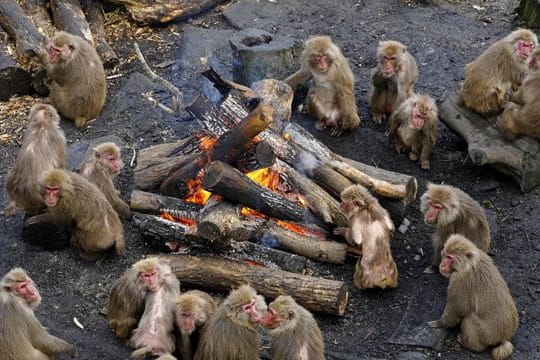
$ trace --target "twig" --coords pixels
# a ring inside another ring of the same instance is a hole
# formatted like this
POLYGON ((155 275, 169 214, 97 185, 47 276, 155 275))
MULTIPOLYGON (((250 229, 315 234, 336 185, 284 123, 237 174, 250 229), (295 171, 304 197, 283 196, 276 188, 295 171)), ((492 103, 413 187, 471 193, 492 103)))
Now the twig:
POLYGON ((184 108, 183 103, 183 95, 180 90, 167 80, 157 74, 150 68, 143 55, 137 43, 134 41, 134 46, 136 54, 144 69, 148 76, 154 81, 162 85, 171 92, 173 97, 172 102, 172 109, 156 101, 156 105, 160 108, 169 113, 176 116, 180 113, 180 109, 184 108))
POLYGON ((133 168, 135 164, 137 154, 136 151, 135 147, 132 147, 133 153, 130 163, 130 167, 133 168))

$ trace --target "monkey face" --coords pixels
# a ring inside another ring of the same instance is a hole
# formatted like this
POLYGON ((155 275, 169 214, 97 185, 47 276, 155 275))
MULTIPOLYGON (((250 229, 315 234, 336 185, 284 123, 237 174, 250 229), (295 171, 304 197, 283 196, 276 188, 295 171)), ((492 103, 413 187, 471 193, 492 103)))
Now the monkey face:
POLYGON ((65 58, 69 55, 70 51, 70 49, 67 45, 61 46, 55 46, 54 44, 50 44, 48 53, 49 55, 49 62, 52 64, 57 64, 61 61, 60 60, 65 58))
POLYGON ((13 285, 12 290, 14 294, 20 297, 25 300, 27 304, 33 308, 37 307, 41 300, 41 297, 31 278, 28 277, 26 281, 20 282, 13 285))
POLYGON ((444 205, 434 202, 429 202, 429 207, 426 212, 424 218, 425 223, 430 224, 432 225, 437 223, 437 220, 440 212, 444 210, 444 205))
POLYGON ((396 57, 394 56, 384 56, 382 64, 383 66, 383 71, 385 76, 392 76, 396 67, 396 57))
POLYGON ((413 115, 412 119, 413 125, 416 129, 421 129, 423 126, 425 121, 426 115, 426 111, 417 103, 416 102, 413 108, 413 115))
POLYGON ((522 39, 517 40, 516 49, 516 53, 518 56, 522 61, 526 61, 531 54, 534 47, 534 45, 532 41, 526 41, 522 39))
POLYGON ((45 188, 45 201, 47 206, 50 207, 54 207, 57 205, 59 198, 60 191, 59 187, 51 185, 47 185, 45 188))
POLYGON ((109 154, 104 157, 106 165, 109 169, 112 174, 117 174, 120 170, 120 163, 118 157, 115 156, 111 154, 109 154))
POLYGON ((453 264, 456 260, 456 256, 452 254, 448 253, 447 253, 443 250, 441 253, 442 256, 442 260, 439 266, 439 270, 441 274, 447 278, 449 278, 453 270, 452 266, 453 264))
POLYGON ((278 327, 281 323, 282 321, 286 320, 281 317, 279 313, 271 307, 270 307, 262 319, 261 318, 260 324, 267 329, 274 329, 278 327))
POLYGON ((195 319, 193 314, 195 311, 190 312, 188 311, 179 311, 177 317, 181 332, 184 334, 190 334, 195 330, 196 324, 195 319))
POLYGON ((158 280, 159 274, 158 270, 156 268, 154 271, 148 272, 142 272, 140 275, 141 280, 148 290, 154 292, 158 290, 159 286, 158 280))
POLYGON ((310 64, 311 66, 316 72, 321 73, 325 73, 328 71, 330 64, 327 54, 324 52, 318 52, 320 53, 315 53, 311 56, 310 60, 310 64))
POLYGON ((255 299, 252 299, 250 303, 242 305, 242 309, 246 315, 247 315, 250 322, 253 323, 259 323, 261 319, 261 315, 257 307, 257 303, 255 299))

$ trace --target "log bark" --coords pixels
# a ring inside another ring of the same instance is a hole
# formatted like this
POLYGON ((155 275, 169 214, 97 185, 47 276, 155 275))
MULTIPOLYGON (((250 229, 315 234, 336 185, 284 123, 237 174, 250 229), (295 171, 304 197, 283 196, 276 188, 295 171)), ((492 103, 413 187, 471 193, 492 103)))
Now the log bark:
POLYGON ((519 17, 523 20, 528 27, 540 27, 540 1, 536 0, 521 0, 518 9, 518 13, 519 17))
POLYGON ((47 0, 23 0, 21 5, 27 15, 31 17, 38 31, 46 37, 50 38, 55 34, 55 30, 48 12, 47 6, 49 1, 47 0))
POLYGON ((308 266, 308 260, 303 256, 267 247, 251 242, 238 242, 234 241, 232 245, 234 251, 230 252, 225 256, 249 263, 250 261, 264 264, 264 266, 272 268, 277 268, 281 270, 295 273, 304 274, 308 266))
POLYGON ((82 10, 79 0, 51 0, 50 3, 54 23, 58 28, 71 34, 79 36, 87 41, 94 46, 96 45, 90 27, 82 10))
POLYGON ((32 87, 32 75, 27 71, 20 67, 17 63, 11 56, 2 42, 2 40, 6 34, 0 29, 0 101, 6 101, 15 95, 25 95, 30 94, 32 87))
POLYGON ((95 41, 96 50, 98 53, 102 61, 105 68, 112 68, 119 64, 119 60, 116 54, 105 38, 104 22, 105 22, 103 10, 101 3, 97 0, 80 0, 81 6, 88 22, 95 41))
POLYGON ((242 219, 240 217, 240 208, 229 203, 223 202, 205 211, 197 225, 197 235, 212 242, 223 243, 229 243, 233 240, 238 241, 247 241, 249 238, 249 232, 243 225, 242 219))
POLYGON ((459 105, 459 97, 455 91, 444 102, 440 108, 440 117, 448 127, 463 137, 468 144, 468 154, 474 164, 480 166, 489 165, 501 172, 508 175, 518 183, 522 192, 527 193, 540 184, 540 143, 536 140, 525 137, 512 141, 508 141, 503 138, 496 124, 498 120, 493 118, 487 119, 469 109, 459 105))
POLYGON ((152 193, 135 190, 131 193, 130 206, 131 210, 146 213, 157 214, 168 213, 177 218, 184 218, 196 220, 199 219, 200 213, 202 206, 197 204, 189 203, 176 198, 168 197, 152 193))
POLYGON ((288 294, 294 297, 296 301, 310 311, 343 316, 348 300, 348 288, 343 282, 325 279, 257 266, 252 266, 236 261, 214 258, 192 257, 181 255, 170 255, 162 257, 169 261, 174 273, 182 283, 202 287, 210 287, 217 290, 226 291, 244 284, 250 284, 257 292, 265 297, 267 301, 283 294, 288 294))
POLYGON ((46 38, 40 33, 32 21, 25 15, 24 11, 15 0, 2 0, 0 3, 0 24, 3 28, 15 42, 16 48, 15 47, 18 62, 23 65, 27 64, 32 57, 35 57, 36 54, 34 50, 37 46, 44 46, 46 42, 46 38))
POLYGON ((258 184, 228 164, 218 161, 214 161, 205 167, 204 172, 203 187, 210 192, 221 195, 232 202, 242 204, 265 215, 279 219, 300 222, 305 220, 305 208, 270 190, 258 184))
POLYGON ((193 236, 192 228, 179 222, 175 222, 161 218, 157 216, 146 214, 135 214, 132 218, 132 223, 139 231, 146 241, 148 241, 152 246, 161 251, 167 252, 176 251, 189 245, 192 240, 193 236))

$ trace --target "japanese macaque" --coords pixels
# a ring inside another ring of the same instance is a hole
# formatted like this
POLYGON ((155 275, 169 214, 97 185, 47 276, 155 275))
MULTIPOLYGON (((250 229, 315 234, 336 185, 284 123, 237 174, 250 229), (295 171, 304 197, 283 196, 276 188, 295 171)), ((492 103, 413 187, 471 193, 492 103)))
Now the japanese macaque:
POLYGON ((292 296, 282 295, 269 304, 269 308, 263 319, 259 322, 263 327, 267 329, 270 340, 272 357, 273 360, 325 360, 323 336, 316 321, 311 313, 303 307, 296 303, 292 296))
POLYGON ((430 97, 426 95, 413 94, 401 104, 391 116, 390 121, 390 127, 388 133, 390 142, 395 142, 395 149, 399 153, 405 150, 409 150, 409 157, 411 161, 416 161, 420 158, 420 164, 421 168, 426 170, 430 168, 430 156, 437 139, 438 129, 438 110, 434 100, 430 97))
POLYGON ((192 360, 194 351, 197 346, 197 334, 217 308, 217 304, 209 294, 199 290, 191 290, 178 296, 176 300, 176 323, 180 331, 180 337, 177 348, 180 350, 182 360, 192 360))
POLYGON ((132 358, 143 360, 150 356, 152 358, 156 357, 161 360, 171 358, 175 348, 175 338, 173 333, 176 310, 176 306, 175 301, 180 293, 180 284, 168 264, 152 258, 140 261, 132 267, 138 274, 137 280, 145 293, 144 301, 145 305, 144 311, 136 329, 133 332, 128 344, 136 350, 132 353, 132 358))
POLYGON ((248 285, 242 285, 237 289, 233 290, 210 318, 202 329, 200 341, 194 359, 198 360, 260 360, 259 353, 261 341, 258 331, 259 322, 268 308, 263 297, 257 294, 255 290, 248 285))
POLYGON ((101 59, 92 45, 82 38, 65 32, 58 32, 53 38, 46 51, 42 49, 35 49, 41 61, 46 67, 48 76, 51 80, 50 91, 50 98, 53 104, 63 116, 74 121, 77 128, 81 128, 99 115, 105 102, 106 94, 106 78, 101 59))
POLYGON ((414 87, 417 80, 419 71, 415 60, 402 43, 395 41, 388 40, 379 42, 377 53, 377 64, 376 68, 372 70, 371 79, 372 86, 369 105, 373 121, 380 124, 383 120, 397 109, 401 103, 413 93, 414 87))
POLYGON ((509 140, 513 140, 520 136, 529 136, 540 140, 540 104, 537 99, 540 95, 540 72, 536 61, 540 60, 540 48, 538 48, 532 53, 530 62, 531 71, 524 81, 522 86, 515 92, 511 95, 510 100, 502 114, 500 129, 503 136, 509 140))
POLYGON ((76 347, 63 340, 49 334, 47 330, 36 317, 34 313, 35 308, 40 304, 41 297, 34 283, 22 268, 13 268, 0 280, 0 360, 42 360, 53 359, 54 354, 67 353, 75 357, 78 353, 76 347))
POLYGON ((460 325, 460 333, 459 340, 462 345, 475 352, 481 352, 489 346, 495 346, 492 350, 492 359, 501 360, 509 358, 513 351, 513 346, 510 340, 517 330, 519 321, 516 307, 507 285, 491 258, 468 239, 460 235, 452 235, 447 240, 442 253, 443 259, 439 267, 440 273, 449 278, 449 283, 447 291, 447 303, 442 316, 440 320, 431 321, 427 324, 431 327, 441 327, 448 328, 460 325))
POLYGON ((360 122, 360 118, 358 114, 354 91, 354 76, 346 58, 328 36, 317 36, 309 39, 301 55, 301 69, 284 80, 293 90, 299 85, 303 84, 313 77, 313 82, 308 93, 307 106, 308 112, 317 119, 316 128, 320 130, 330 127, 332 136, 340 136, 344 131, 356 128, 360 122))
POLYGON ((112 286, 108 306, 107 316, 109 325, 117 337, 125 340, 131 337, 131 335, 143 313, 145 306, 145 298, 148 291, 155 291, 166 283, 166 287, 170 289, 178 289, 172 292, 178 296, 180 285, 178 279, 174 275, 168 263, 155 257, 152 257, 135 262, 112 286))
POLYGON ((441 261, 441 251, 447 238, 453 234, 460 234, 467 237, 482 251, 487 252, 491 243, 489 226, 485 212, 478 202, 473 199, 467 194, 461 190, 448 185, 428 184, 427 190, 421 197, 421 202, 420 207, 423 214, 425 223, 435 226, 436 230, 433 239, 433 247, 434 249, 432 265, 425 270, 426 273, 432 273, 439 265, 441 261))
POLYGON ((94 185, 80 175, 61 169, 54 169, 43 173, 40 182, 41 192, 54 222, 62 224, 72 224, 74 228, 71 243, 80 250, 81 256, 89 260, 94 260, 100 257, 102 252, 114 246, 117 254, 122 256, 125 252, 125 246, 123 226, 117 214, 100 190, 94 185))
POLYGON ((391 253, 390 242, 394 229, 394 225, 388 213, 370 193, 364 186, 357 184, 344 189, 341 194, 341 202, 340 209, 348 217, 349 227, 336 227, 334 233, 344 236, 349 244, 362 250, 362 256, 356 264, 353 278, 355 286, 362 289, 369 288, 395 288, 398 283, 398 270, 391 253))
POLYGON ((118 214, 123 217, 128 218, 132 215, 129 207, 120 197, 114 186, 113 180, 119 173, 123 165, 120 156, 120 149, 114 142, 107 142, 97 145, 94 149, 93 156, 85 162, 81 169, 80 174, 98 187, 103 193, 118 214))
POLYGON ((519 29, 493 44, 465 68, 465 80, 460 93, 460 98, 466 106, 481 114, 491 114, 499 112, 504 106, 506 98, 521 85, 528 71, 528 61, 533 49, 538 46, 538 41, 536 36, 531 30, 519 29))
POLYGON ((39 178, 44 171, 51 169, 64 167, 66 159, 66 140, 63 132, 59 125, 60 118, 55 108, 46 104, 36 104, 29 111, 29 125, 24 136, 22 145, 15 162, 7 175, 6 184, 7 195, 10 201, 4 213, 8 216, 15 216, 17 206, 22 208, 29 216, 45 208, 39 188, 39 178))

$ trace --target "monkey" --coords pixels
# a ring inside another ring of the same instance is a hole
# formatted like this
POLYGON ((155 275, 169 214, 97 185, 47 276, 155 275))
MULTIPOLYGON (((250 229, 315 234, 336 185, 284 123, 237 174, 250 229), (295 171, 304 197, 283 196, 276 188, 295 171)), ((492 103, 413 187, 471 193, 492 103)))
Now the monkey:
POLYGON ((395 149, 399 154, 404 150, 409 150, 409 157, 411 161, 416 161, 420 158, 420 165, 422 169, 427 170, 430 168, 430 157, 432 150, 436 143, 438 131, 438 110, 434 100, 427 95, 413 94, 404 101, 390 117, 390 126, 388 132, 390 142, 395 142, 395 149))
POLYGON ((62 224, 72 224, 74 229, 71 239, 71 243, 80 250, 80 255, 84 258, 90 260, 96 260, 102 252, 114 246, 118 255, 124 255, 125 251, 124 231, 123 226, 117 214, 100 190, 93 184, 78 174, 62 169, 53 169, 43 173, 40 182, 40 188, 46 204, 54 222, 62 224))
POLYGON ((67 353, 74 357, 78 357, 78 351, 76 347, 61 339, 49 334, 47 330, 35 316, 34 311, 41 302, 41 296, 33 281, 22 268, 12 268, 0 281, 0 360, 44 360, 53 359, 54 354, 67 353))
POLYGON ((362 289, 379 287, 383 289, 396 287, 398 283, 398 270, 391 253, 390 242, 395 227, 387 211, 381 206, 376 198, 362 185, 358 184, 347 187, 342 191, 340 209, 348 218, 349 227, 338 227, 333 230, 335 234, 342 235, 351 246, 362 248, 362 257, 357 261, 353 278, 355 286, 362 289))
POLYGON ((516 332, 519 322, 516 306, 505 281, 490 257, 463 235, 454 234, 449 237, 445 244, 442 254, 443 259, 439 267, 440 273, 449 279, 447 294, 447 302, 442 316, 439 320, 427 322, 430 327, 440 327, 449 328, 460 324, 460 333, 459 340, 462 345, 475 352, 481 352, 489 346, 495 346, 491 354, 493 359, 498 360, 508 359, 513 351, 513 346, 510 340, 516 332))
POLYGON ((526 29, 517 29, 504 38, 491 45, 479 56, 465 67, 465 79, 459 94, 461 103, 473 110, 483 115, 498 113, 503 107, 507 97, 521 85, 528 71, 528 60, 533 49, 539 45, 536 35, 531 31, 526 29))
POLYGON ((432 264, 423 272, 431 273, 437 268, 441 261, 441 251, 447 238, 452 234, 460 234, 467 237, 484 252, 488 251, 491 241, 489 224, 484 210, 480 204, 463 191, 450 185, 442 185, 429 183, 426 191, 421 197, 421 201, 420 208, 426 224, 433 225, 436 229, 433 238, 433 245, 434 251, 432 264))
POLYGON ((371 91, 369 105, 373 121, 376 123, 381 124, 383 120, 397 109, 401 103, 413 93, 415 84, 417 80, 419 72, 417 64, 414 58, 403 44, 397 41, 388 40, 379 42, 377 50, 377 66, 372 70, 371 77, 371 91))
POLYGON ((268 310, 260 322, 263 327, 267 329, 270 340, 272 357, 273 360, 325 360, 323 336, 316 321, 311 313, 295 301, 291 296, 285 295, 280 295, 268 306, 268 310))
POLYGON ((113 178, 118 175, 123 165, 120 156, 120 149, 114 142, 106 142, 98 145, 93 149, 93 156, 84 163, 81 169, 80 174, 99 188, 119 215, 125 218, 131 217, 131 212, 129 206, 120 197, 114 186, 113 178))
POLYGON ((217 304, 209 294, 199 290, 191 290, 178 296, 176 300, 176 323, 180 331, 180 337, 177 348, 179 349, 182 356, 182 360, 192 360, 194 351, 197 344, 197 336, 196 332, 201 329, 210 317, 217 309, 217 304))
POLYGON ((137 327, 133 332, 128 344, 135 349, 132 354, 131 358, 143 360, 150 356, 153 358, 157 356, 158 359, 171 358, 172 354, 175 350, 175 340, 173 332, 176 313, 176 306, 175 301, 180 293, 180 284, 167 263, 161 262, 152 259, 149 261, 143 261, 136 264, 135 269, 138 269, 139 279, 145 286, 145 299, 144 297, 145 308, 137 327))
POLYGON ((261 341, 258 331, 259 322, 268 308, 263 297, 257 293, 250 285, 243 285, 233 290, 210 318, 202 329, 200 341, 194 359, 199 360, 260 360, 259 353, 261 341))
POLYGON ((540 140, 540 105, 537 101, 540 91, 540 72, 538 69, 537 62, 540 57, 540 48, 536 48, 531 56, 530 65, 531 71, 527 76, 519 89, 510 96, 510 100, 507 105, 501 116, 500 130, 503 136, 508 140, 514 140, 520 136, 529 136, 534 138, 540 140))
POLYGON ((35 49, 38 56, 46 68, 47 74, 50 79, 50 99, 53 104, 64 117, 74 121, 77 128, 81 128, 91 121, 98 117, 105 103, 107 87, 105 73, 101 59, 91 44, 81 37, 64 32, 57 32, 45 50, 39 47, 35 49))
POLYGON ((6 191, 9 199, 9 203, 5 210, 6 216, 15 216, 17 207, 22 208, 28 216, 38 213, 45 208, 39 189, 39 178, 44 171, 51 169, 65 167, 66 157, 66 139, 64 133, 59 124, 60 118, 56 110, 53 106, 45 104, 36 104, 29 110, 29 125, 24 135, 22 145, 15 162, 7 175, 6 184, 6 191))
POLYGON ((168 283, 167 287, 177 289, 179 294, 180 285, 178 280, 174 275, 168 263, 155 257, 151 257, 139 261, 133 264, 120 278, 116 280, 111 289, 107 310, 108 325, 113 331, 115 335, 121 339, 126 340, 130 338, 132 332, 136 327, 145 307, 145 298, 148 291, 154 291, 160 287, 162 283, 168 283))
POLYGON ((301 67, 298 71, 288 77, 284 80, 293 90, 298 86, 305 83, 312 77, 314 82, 310 87, 307 98, 307 108, 309 113, 316 118, 316 128, 320 130, 330 127, 332 136, 340 136, 344 131, 356 128, 360 123, 354 91, 354 75, 346 59, 337 45, 333 43, 329 36, 316 36, 307 40, 305 47, 300 57, 301 67))

